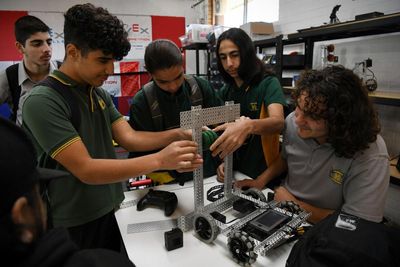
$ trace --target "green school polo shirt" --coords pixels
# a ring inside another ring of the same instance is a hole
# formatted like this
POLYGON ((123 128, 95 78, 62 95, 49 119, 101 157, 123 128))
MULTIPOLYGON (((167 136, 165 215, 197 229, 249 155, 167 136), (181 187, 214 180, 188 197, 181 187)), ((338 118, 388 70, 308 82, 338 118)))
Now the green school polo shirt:
MULTIPOLYGON (((275 103, 286 105, 286 103, 282 89, 278 79, 272 76, 267 76, 258 85, 247 88, 241 87, 239 88, 235 85, 226 85, 219 90, 219 96, 224 101, 234 101, 235 104, 240 102, 240 112, 241 116, 245 116, 254 119, 259 119, 261 111, 262 103, 267 108, 270 104, 275 103)), ((254 179, 258 177, 267 167, 262 147, 261 139, 261 135, 251 135, 246 141, 234 154, 234 161, 233 166, 234 170, 238 170, 243 173, 254 179)))
MULTIPOLYGON (((112 141, 112 124, 122 118, 121 114, 117 111, 109 95, 101 88, 82 87, 60 71, 54 71, 52 75, 65 83, 69 84, 78 104, 80 117, 79 133, 73 126, 70 120, 71 111, 67 102, 58 92, 51 88, 43 86, 35 87, 25 103, 23 109, 23 127, 31 137, 37 150, 39 166, 49 168, 66 170, 53 159, 56 155, 66 147, 80 138, 85 145, 91 157, 95 158, 112 159, 116 157, 112 141)), ((53 180, 48 186, 54 226, 71 227, 81 225, 99 218, 111 211, 120 204, 124 197, 122 187, 120 183, 100 185, 91 185, 83 183, 71 174, 68 178, 53 180)))
MULTIPOLYGON (((162 116, 163 116, 163 130, 166 130, 180 127, 180 112, 190 110, 191 108, 191 90, 190 85, 186 82, 184 82, 176 94, 173 95, 161 89, 155 84, 156 94, 162 116)), ((142 89, 133 97, 130 109, 130 124, 135 130, 152 131, 159 131, 153 121, 150 109, 142 89)), ((205 108, 213 107, 222 105, 222 101, 217 95, 215 90, 211 86, 209 82, 203 79, 194 77, 196 80, 202 93, 203 101, 202 107, 205 108)), ((212 157, 210 151, 203 151, 204 165, 204 175, 207 177, 216 174, 217 162, 212 157)), ((145 155, 151 152, 140 153, 136 152, 130 154, 130 157, 135 157, 145 155)), ((176 174, 177 175, 192 175, 192 173, 176 174)))

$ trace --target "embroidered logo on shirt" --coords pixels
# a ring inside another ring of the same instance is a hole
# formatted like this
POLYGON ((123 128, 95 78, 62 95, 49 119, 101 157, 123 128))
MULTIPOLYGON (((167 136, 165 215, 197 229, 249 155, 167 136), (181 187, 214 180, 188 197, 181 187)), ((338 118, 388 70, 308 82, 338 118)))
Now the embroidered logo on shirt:
POLYGON ((335 227, 347 230, 353 231, 357 229, 358 219, 358 217, 352 215, 346 214, 341 213, 340 215, 339 213, 337 220, 335 224, 335 227))
POLYGON ((330 175, 329 175, 331 180, 336 183, 340 185, 342 184, 343 180, 343 176, 344 176, 343 172, 342 172, 339 170, 331 170, 330 175))
POLYGON ((250 108, 250 111, 257 111, 258 110, 257 106, 257 102, 254 102, 249 104, 250 108))
POLYGON ((103 99, 99 99, 98 101, 100 106, 102 110, 104 110, 106 106, 105 101, 104 103, 103 99))

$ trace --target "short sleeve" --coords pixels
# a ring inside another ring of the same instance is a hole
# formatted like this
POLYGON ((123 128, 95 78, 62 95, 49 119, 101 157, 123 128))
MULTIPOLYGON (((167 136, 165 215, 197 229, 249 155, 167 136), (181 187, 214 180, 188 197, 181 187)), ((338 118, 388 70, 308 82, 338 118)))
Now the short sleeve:
POLYGON ((266 78, 261 82, 260 86, 262 86, 266 92, 265 94, 264 101, 265 105, 268 106, 271 104, 276 103, 286 106, 286 101, 284 96, 283 91, 278 79, 275 77, 270 76, 266 78))
MULTIPOLYGON (((35 93, 30 95, 26 100, 23 107, 23 126, 33 137, 42 150, 53 157, 56 155, 55 153, 67 144, 79 137, 79 136, 69 119, 71 112, 67 103, 60 99, 60 97, 56 91, 47 94, 35 93)), ((43 87, 39 87, 34 90, 47 89, 43 87)))
MULTIPOLYGON (((390 177, 389 170, 389 162, 387 152, 381 151, 382 152, 373 153, 372 155, 367 152, 355 159, 345 180, 343 190, 344 200, 343 211, 374 222, 380 222, 382 219, 388 186, 390 177)), ((378 139, 379 144, 382 141, 378 139)))

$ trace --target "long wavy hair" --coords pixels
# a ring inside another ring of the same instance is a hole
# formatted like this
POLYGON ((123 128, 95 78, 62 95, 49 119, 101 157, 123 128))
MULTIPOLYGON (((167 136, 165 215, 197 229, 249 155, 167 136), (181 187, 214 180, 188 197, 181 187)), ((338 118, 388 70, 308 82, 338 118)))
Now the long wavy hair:
POLYGON ((219 49, 222 41, 227 40, 231 41, 239 48, 240 58, 240 65, 238 70, 238 74, 240 78, 244 81, 244 84, 252 86, 257 84, 261 82, 265 75, 273 75, 272 71, 267 70, 261 60, 257 57, 254 45, 252 41, 245 31, 239 28, 231 28, 220 35, 218 39, 216 47, 217 55, 217 63, 218 69, 223 78, 226 83, 231 84, 235 84, 234 80, 225 70, 222 65, 219 53, 219 49))
POLYGON ((375 141, 380 130, 380 125, 378 116, 368 95, 367 91, 360 78, 351 71, 341 66, 329 66, 321 70, 309 70, 302 73, 296 85, 296 89, 292 95, 296 103, 302 94, 306 94, 304 110, 305 114, 314 119, 323 119, 327 121, 328 129, 328 141, 333 147, 337 156, 351 158, 356 152, 364 150, 368 148, 370 143, 375 141))

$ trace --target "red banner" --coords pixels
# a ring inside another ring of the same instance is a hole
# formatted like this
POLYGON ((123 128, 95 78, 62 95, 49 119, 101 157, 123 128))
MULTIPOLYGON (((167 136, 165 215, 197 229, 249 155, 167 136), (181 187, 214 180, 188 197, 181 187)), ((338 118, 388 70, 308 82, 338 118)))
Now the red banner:
POLYGON ((0 61, 18 61, 22 60, 22 56, 16 48, 15 43, 16 42, 14 32, 14 24, 17 19, 23 16, 28 15, 28 11, 0 11, 0 21, 1 35, 2 39, 0 43, 0 61))

